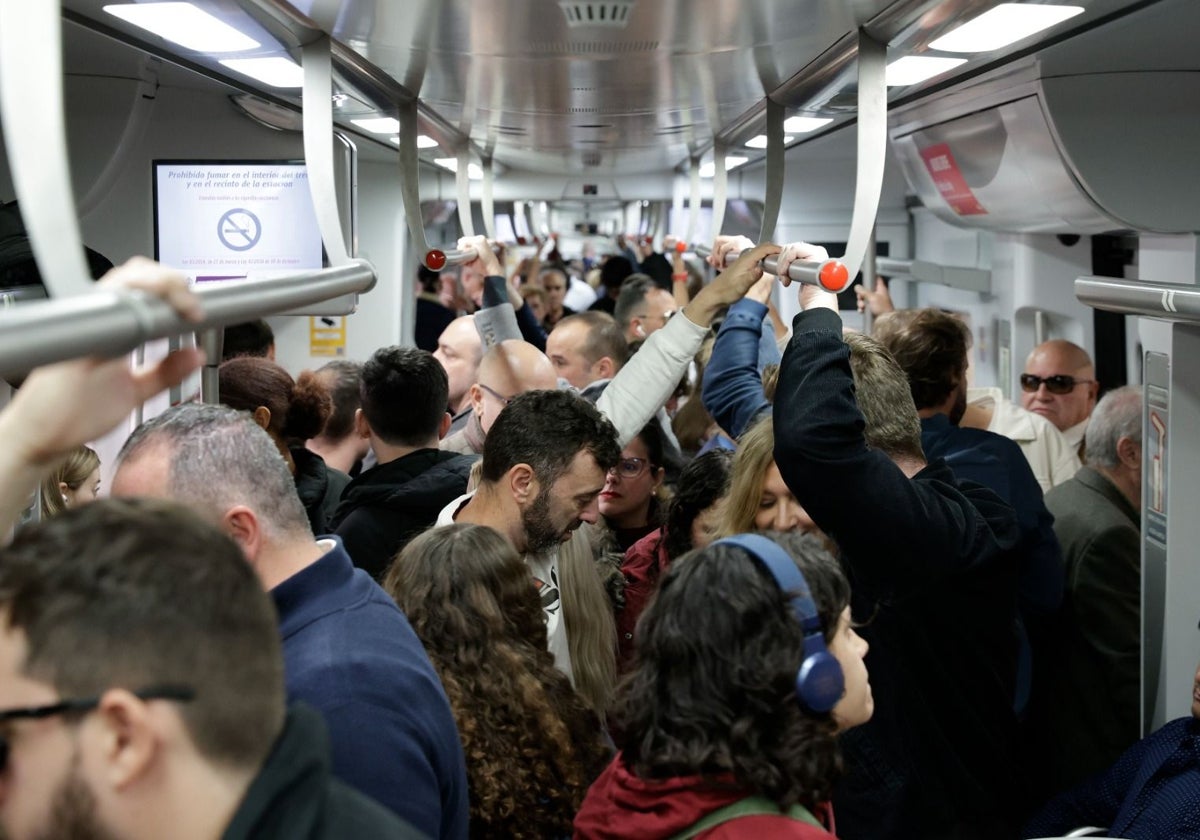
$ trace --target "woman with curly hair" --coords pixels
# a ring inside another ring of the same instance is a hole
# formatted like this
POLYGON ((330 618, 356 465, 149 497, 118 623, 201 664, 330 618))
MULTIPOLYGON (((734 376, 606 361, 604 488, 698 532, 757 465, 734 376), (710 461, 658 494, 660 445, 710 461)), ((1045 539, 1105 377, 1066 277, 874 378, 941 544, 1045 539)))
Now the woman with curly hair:
POLYGON ((350 481, 349 476, 326 465, 321 457, 305 448, 305 441, 320 434, 333 409, 329 388, 322 378, 310 371, 303 371, 295 381, 283 367, 265 358, 244 356, 228 360, 219 366, 219 398, 221 403, 235 409, 250 412, 256 421, 274 440, 294 478, 298 494, 304 506, 315 536, 328 533, 330 520, 339 502, 342 491, 350 481))
POLYGON ((849 586, 837 562, 814 536, 773 533, 769 538, 751 534, 718 541, 673 562, 639 627, 636 668, 622 685, 617 714, 625 736, 624 748, 591 789, 575 821, 575 837, 585 840, 637 837, 646 840, 693 837, 717 840, 773 838, 830 838, 834 830, 830 794, 842 767, 836 733, 869 720, 874 707, 864 660, 868 647, 850 625, 849 586), (804 676, 811 669, 822 677, 815 680, 804 676), (795 597, 807 587, 810 599, 795 597))
POLYGON ((385 577, 384 588, 394 597, 422 641, 450 699, 467 761, 473 838, 539 838, 567 836, 585 792, 610 755, 597 719, 577 696, 547 649, 547 637, 540 601, 524 561, 504 538, 488 527, 456 524, 429 530, 405 546, 385 577))

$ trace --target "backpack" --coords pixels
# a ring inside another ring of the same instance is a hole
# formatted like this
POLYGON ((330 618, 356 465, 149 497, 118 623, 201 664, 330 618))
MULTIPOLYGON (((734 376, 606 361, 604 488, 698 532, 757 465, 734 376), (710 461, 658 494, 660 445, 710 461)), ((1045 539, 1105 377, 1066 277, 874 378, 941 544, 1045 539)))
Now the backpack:
POLYGON ((706 831, 724 823, 744 816, 780 815, 824 829, 820 822, 805 808, 798 804, 794 805, 785 813, 777 804, 762 796, 749 796, 708 814, 683 832, 674 835, 670 840, 689 840, 706 831))

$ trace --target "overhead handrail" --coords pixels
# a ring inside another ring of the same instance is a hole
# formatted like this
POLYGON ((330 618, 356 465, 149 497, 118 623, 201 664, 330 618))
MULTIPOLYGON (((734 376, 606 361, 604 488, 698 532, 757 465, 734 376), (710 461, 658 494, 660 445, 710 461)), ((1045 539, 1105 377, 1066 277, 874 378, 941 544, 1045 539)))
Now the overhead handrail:
POLYGON ((193 288, 203 304, 204 318, 200 323, 186 321, 164 300, 135 291, 95 288, 88 294, 63 299, 31 302, 0 311, 0 373, 7 377, 21 376, 37 366, 87 355, 116 356, 128 352, 147 341, 179 334, 214 329, 318 303, 341 295, 367 292, 375 285, 375 273, 368 263, 353 260, 348 265, 266 279, 231 281, 198 285, 193 288))
POLYGON ((91 274, 87 265, 72 189, 66 140, 61 16, 60 3, 49 0, 0 0, 0 116, 11 175, 20 203, 21 213, 43 283, 51 297, 60 298, 85 294, 92 290, 91 274))
POLYGON ((876 273, 884 276, 946 286, 983 293, 991 293, 991 274, 989 270, 969 267, 947 266, 927 261, 884 257, 877 257, 875 261, 876 265, 876 273))
MULTIPOLYGON (((852 278, 846 266, 840 260, 829 259, 821 261, 794 261, 789 267, 788 276, 791 281, 819 286, 829 292, 840 293, 849 286, 852 278)), ((775 275, 778 262, 776 256, 769 256, 760 263, 765 272, 775 275)), ((711 248, 701 245, 695 245, 692 249, 699 257, 707 259, 712 253, 711 248)), ((726 266, 731 265, 741 254, 729 253, 726 258, 726 266)))
POLYGON ((1080 302, 1091 307, 1107 311, 1189 323, 1200 322, 1200 288, 1190 285, 1180 285, 1090 276, 1075 279, 1075 295, 1080 302))

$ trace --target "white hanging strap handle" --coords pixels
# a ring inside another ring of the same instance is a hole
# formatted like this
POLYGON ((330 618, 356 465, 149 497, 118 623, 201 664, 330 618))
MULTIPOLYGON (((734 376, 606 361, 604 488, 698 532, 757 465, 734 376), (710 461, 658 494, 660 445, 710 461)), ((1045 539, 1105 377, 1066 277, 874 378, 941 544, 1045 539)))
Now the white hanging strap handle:
POLYGON ((334 159, 332 104, 332 74, 330 40, 328 36, 323 36, 302 47, 303 85, 303 139, 310 192, 325 250, 331 266, 339 267, 351 264, 338 211, 333 163, 334 159))
POLYGON ((486 236, 490 240, 496 240, 494 200, 493 194, 494 180, 494 173, 493 160, 490 154, 482 159, 483 179, 481 201, 481 208, 486 236))
POLYGON ((693 156, 690 161, 690 190, 689 209, 686 241, 690 242, 695 240, 700 208, 700 156, 693 156))
MULTIPOLYGON (((884 174, 887 134, 886 45, 876 41, 860 28, 858 47, 857 138, 857 163, 855 200, 846 252, 842 260, 851 276, 858 273, 874 233, 884 174)), ((864 278, 866 282, 873 284, 874 278, 864 278)))
POLYGON ((721 230, 726 209, 728 177, 725 164, 726 154, 726 146, 718 140, 714 145, 714 173, 711 222, 711 238, 714 239, 721 234, 721 230))
POLYGON ((469 181, 470 149, 468 144, 464 143, 459 149, 457 155, 456 179, 457 210, 463 237, 471 237, 476 236, 473 223, 469 181))
POLYGON ((0 0, 0 115, 9 166, 24 223, 45 289, 52 298, 80 295, 92 290, 91 274, 85 259, 69 168, 65 124, 61 18, 60 4, 51 0, 0 0))
MULTIPOLYGON (((789 267, 788 276, 791 281, 818 286, 827 291, 837 293, 844 291, 850 284, 852 278, 843 262, 833 259, 820 261, 793 261, 789 267)), ((770 256, 760 262, 763 271, 770 274, 777 274, 778 257, 770 256)), ((707 259, 711 254, 711 248, 701 245, 696 245, 692 249, 699 257, 707 259)), ((733 264, 746 251, 739 253, 731 253, 726 256, 726 266, 733 264)))

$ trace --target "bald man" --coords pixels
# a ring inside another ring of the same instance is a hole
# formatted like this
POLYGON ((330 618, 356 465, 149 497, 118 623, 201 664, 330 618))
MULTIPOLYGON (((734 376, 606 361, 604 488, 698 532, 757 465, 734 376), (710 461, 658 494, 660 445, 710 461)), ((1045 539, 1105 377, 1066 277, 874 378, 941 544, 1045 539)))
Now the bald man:
POLYGON ((482 355, 482 341, 472 315, 464 315, 451 322, 443 331, 437 341, 437 348, 432 354, 446 371, 449 383, 449 413, 456 417, 470 406, 469 388, 475 380, 482 355))
POLYGON ((1046 418, 1061 431, 1072 449, 1078 451, 1082 445, 1088 421, 1097 399, 1099 388, 1091 358, 1084 349, 1073 343, 1063 340, 1051 340, 1040 345, 1031 352, 1026 362, 1025 371, 1020 378, 1023 408, 1046 418))
POLYGON ((476 380, 468 390, 471 412, 466 426, 442 440, 440 446, 443 450, 465 454, 482 454, 484 439, 498 415, 513 397, 528 391, 557 389, 558 381, 554 366, 546 355, 532 345, 522 340, 506 340, 489 349, 483 356, 479 364, 476 380))

